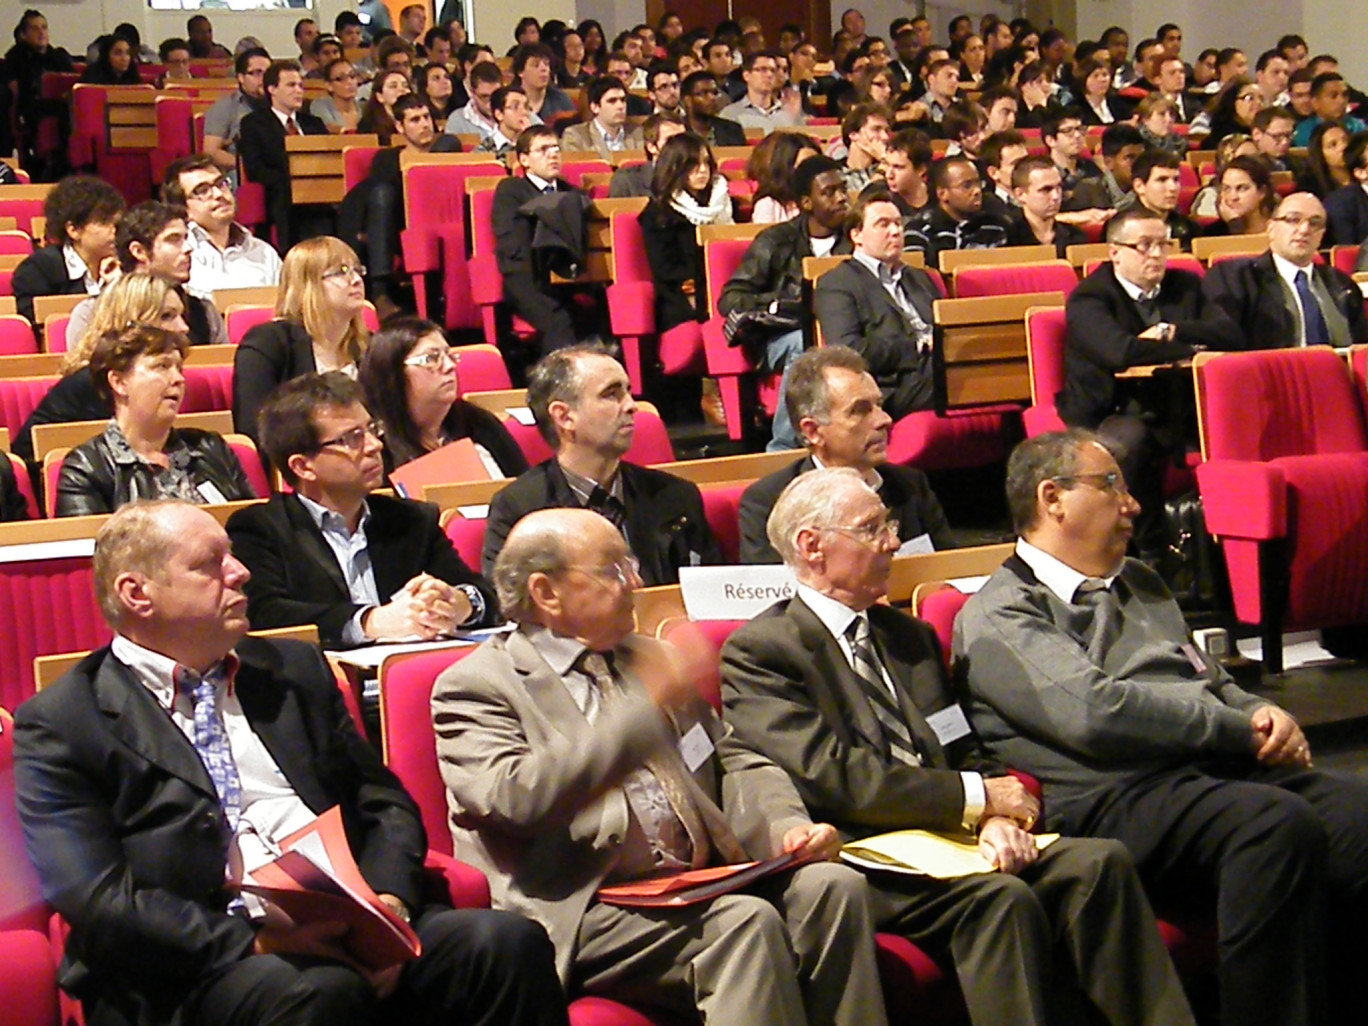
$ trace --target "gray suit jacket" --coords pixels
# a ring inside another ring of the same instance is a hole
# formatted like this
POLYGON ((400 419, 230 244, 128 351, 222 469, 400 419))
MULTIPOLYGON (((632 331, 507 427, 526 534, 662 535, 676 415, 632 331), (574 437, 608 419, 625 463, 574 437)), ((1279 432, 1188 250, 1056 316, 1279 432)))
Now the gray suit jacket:
MULTIPOLYGON (((562 152, 566 153, 595 151, 604 160, 610 160, 610 153, 599 134, 593 130, 592 120, 567 127, 561 137, 562 152)), ((640 126, 628 124, 624 138, 624 148, 631 150, 644 149, 644 140, 640 126)))
POLYGON ((455 855, 482 870, 489 879, 494 907, 516 911, 542 924, 553 941, 561 980, 569 982, 580 922, 596 891, 616 866, 631 818, 622 781, 659 747, 673 745, 696 724, 702 725, 717 749, 691 776, 694 801, 708 831, 717 863, 777 855, 785 832, 810 820, 784 771, 738 743, 729 730, 703 701, 666 719, 650 701, 632 669, 645 651, 660 643, 632 635, 616 651, 616 665, 627 692, 626 700, 602 709, 593 726, 588 723, 562 681, 521 631, 493 639, 438 678, 432 700, 439 764, 447 789, 455 855))
POLYGON ((964 796, 961 768, 999 777, 1005 771, 986 757, 971 734, 943 747, 925 717, 955 704, 944 671, 939 647, 929 627, 888 606, 873 606, 869 611, 872 636, 896 689, 905 720, 924 759, 922 767, 907 766, 890 757, 883 732, 855 674, 832 634, 800 597, 773 606, 733 634, 722 650, 722 689, 726 720, 742 742, 763 752, 788 772, 814 819, 834 824, 847 840, 896 829, 959 830, 963 818, 964 796))

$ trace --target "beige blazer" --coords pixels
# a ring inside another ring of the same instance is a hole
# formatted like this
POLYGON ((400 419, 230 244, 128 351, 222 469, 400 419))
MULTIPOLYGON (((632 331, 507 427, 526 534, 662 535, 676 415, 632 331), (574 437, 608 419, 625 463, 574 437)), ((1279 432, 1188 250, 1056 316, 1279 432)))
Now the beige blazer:
MULTIPOLYGON (((571 125, 566 128, 561 138, 562 152, 583 152, 594 151, 605 160, 610 160, 610 154, 599 133, 595 131, 591 121, 571 125)), ((640 126, 628 123, 624 137, 624 149, 637 150, 644 149, 644 142, 640 126)))

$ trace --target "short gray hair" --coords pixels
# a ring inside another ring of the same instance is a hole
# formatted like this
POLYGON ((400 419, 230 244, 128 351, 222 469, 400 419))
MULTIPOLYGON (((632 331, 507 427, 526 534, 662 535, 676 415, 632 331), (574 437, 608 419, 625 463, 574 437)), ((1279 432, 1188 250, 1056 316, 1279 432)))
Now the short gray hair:
POLYGON ((600 343, 586 343, 556 350, 543 357, 532 369, 528 376, 527 403, 533 414, 539 433, 553 450, 559 448, 560 440, 548 412, 551 402, 560 401, 572 406, 577 402, 582 384, 579 369, 579 357, 597 355, 617 359, 611 349, 600 343))
POLYGON ((494 562, 492 580, 502 613, 507 618, 519 623, 528 622, 533 611, 528 586, 529 577, 535 573, 553 574, 564 569, 566 565, 563 531, 554 519, 537 517, 532 514, 535 519, 529 524, 526 519, 517 524, 494 562))
POLYGON ((1063 431, 1044 433, 1027 439, 1019 444, 1009 458, 1006 476, 1006 494, 1015 532, 1020 536, 1035 526, 1039 517, 1037 496, 1040 484, 1048 480, 1071 477, 1078 471, 1079 453, 1083 445, 1096 444, 1110 451, 1105 441, 1093 431, 1080 428, 1071 428, 1063 431))
POLYGON ((796 571, 801 568, 796 545, 797 534, 804 529, 833 525, 839 508, 849 497, 849 490, 842 485, 851 485, 878 496, 856 469, 843 467, 814 469, 799 476, 787 486, 776 501, 767 520, 766 532, 769 540, 785 564, 796 571))
POLYGON ((830 421, 829 395, 825 374, 828 369, 845 369, 858 374, 868 373, 867 363, 855 350, 843 345, 829 345, 807 350, 789 365, 783 399, 792 424, 796 427, 806 417, 824 425, 830 421))
POLYGON ((177 536, 164 525, 163 515, 167 509, 191 505, 180 500, 141 500, 121 507, 103 525, 96 536, 93 560, 93 579, 96 599, 104 619, 112 627, 117 628, 127 612, 115 588, 115 579, 122 573, 135 573, 160 581, 175 546, 177 536))

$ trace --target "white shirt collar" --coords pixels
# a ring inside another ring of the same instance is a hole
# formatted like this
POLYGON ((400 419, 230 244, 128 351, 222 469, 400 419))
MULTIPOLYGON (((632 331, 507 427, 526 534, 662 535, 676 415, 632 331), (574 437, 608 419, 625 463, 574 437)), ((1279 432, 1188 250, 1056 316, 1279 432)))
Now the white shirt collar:
POLYGON ((1304 267, 1300 267, 1276 253, 1270 251, 1275 269, 1281 278, 1295 291, 1295 277, 1298 272, 1305 271, 1309 277, 1313 275, 1314 263, 1309 263, 1304 267))
POLYGON ((282 126, 288 128, 289 123, 292 119, 296 120, 296 124, 298 124, 296 115, 284 112, 272 106, 270 109, 282 126))
POLYGON ((363 534, 369 518, 369 510, 368 503, 363 503, 363 510, 356 532, 349 531, 346 526, 346 520, 338 513, 296 491, 296 495, 320 532, 325 532, 327 528, 339 529, 348 535, 363 534))
POLYGON ((855 619, 866 614, 858 613, 842 603, 819 592, 805 584, 799 583, 796 588, 796 594, 803 600, 822 623, 832 634, 835 639, 840 640, 855 619))
POLYGON ((1114 272, 1114 276, 1123 289, 1132 300, 1138 302, 1144 299, 1150 299, 1157 298, 1159 291, 1159 287, 1155 288, 1152 293, 1148 293, 1139 286, 1131 282, 1120 275, 1114 272))
POLYGON ((61 247, 66 271, 69 279, 81 279, 88 295, 98 295, 100 291, 100 282, 92 276, 84 261, 69 243, 61 247))
POLYGON ((548 186, 552 186, 556 183, 542 178, 529 172, 524 175, 527 180, 537 187, 539 192, 544 192, 548 186))
POLYGON ((1098 586, 1110 589, 1121 569, 1111 575, 1103 578, 1096 578, 1083 574, 1023 539, 1019 538, 1016 543, 1015 552, 1031 569, 1042 583, 1065 604, 1074 604, 1076 595, 1085 584, 1091 583, 1091 587, 1083 590, 1093 590, 1098 586))

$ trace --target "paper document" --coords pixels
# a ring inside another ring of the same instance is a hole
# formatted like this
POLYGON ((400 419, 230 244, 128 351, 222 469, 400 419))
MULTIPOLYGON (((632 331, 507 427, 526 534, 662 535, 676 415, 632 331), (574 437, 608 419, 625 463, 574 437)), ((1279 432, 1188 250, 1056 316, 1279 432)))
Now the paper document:
MULTIPOLYGON (((948 835, 922 830, 904 830, 874 836, 846 845, 841 854, 842 859, 861 868, 930 876, 937 879, 955 879, 974 874, 996 872, 995 868, 979 851, 977 839, 968 835, 948 835)), ((1058 833, 1033 835, 1038 849, 1043 850, 1059 838, 1058 833)))
POLYGON ((794 860, 793 854, 784 854, 768 860, 695 870, 599 889, 597 896, 603 903, 626 907, 679 907, 704 901, 739 890, 758 880, 791 866, 794 860))

